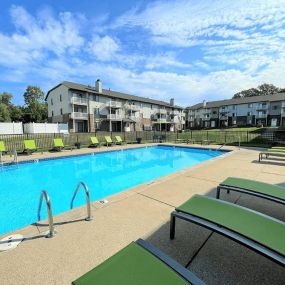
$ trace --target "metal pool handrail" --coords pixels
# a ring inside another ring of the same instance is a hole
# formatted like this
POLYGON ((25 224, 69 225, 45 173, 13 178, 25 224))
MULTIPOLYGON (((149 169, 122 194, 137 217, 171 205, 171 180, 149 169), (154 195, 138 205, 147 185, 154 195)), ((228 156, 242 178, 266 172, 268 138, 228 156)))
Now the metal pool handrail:
POLYGON ((43 190, 42 190, 41 194, 40 199, 38 210, 38 222, 40 219, 40 215, 42 204, 43 198, 45 198, 47 210, 48 212, 49 232, 46 236, 46 237, 51 238, 55 236, 55 232, 53 220, 52 209, 51 202, 48 194, 47 191, 43 190))
POLYGON ((91 221, 92 219, 91 212, 90 195, 88 188, 84 182, 79 182, 76 188, 71 201, 70 207, 72 210, 73 206, 73 203, 75 198, 77 194, 79 189, 80 189, 80 186, 82 186, 85 192, 86 196, 86 201, 87 213, 87 217, 84 219, 87 221, 91 221))

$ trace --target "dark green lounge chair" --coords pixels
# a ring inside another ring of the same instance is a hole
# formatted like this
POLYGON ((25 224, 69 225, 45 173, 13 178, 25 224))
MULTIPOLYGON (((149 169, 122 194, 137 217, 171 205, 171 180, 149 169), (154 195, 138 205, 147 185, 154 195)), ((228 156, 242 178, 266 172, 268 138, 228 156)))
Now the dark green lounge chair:
POLYGON ((90 146, 96 147, 100 146, 100 144, 96 136, 92 136, 94 137, 90 137, 91 142, 90 146))
POLYGON ((116 142, 116 144, 121 145, 125 143, 122 139, 121 136, 117 135, 119 136, 115 136, 116 142))
POLYGON ((110 136, 105 136, 105 140, 106 146, 110 146, 114 143, 113 142, 110 136))
POLYGON ((24 140, 24 151, 22 152, 29 154, 33 153, 33 152, 37 151, 37 149, 36 145, 35 140, 24 140))
POLYGON ((284 156, 285 158, 285 152, 276 151, 272 150, 265 150, 267 151, 263 151, 259 153, 259 162, 263 159, 265 158, 263 157, 267 158, 271 157, 270 156, 283 158, 284 156))
POLYGON ((273 201, 283 204, 285 204, 285 187, 280 186, 266 183, 253 180, 246 179, 233 177, 229 177, 221 183, 219 185, 217 188, 216 198, 219 199, 221 190, 227 190, 227 192, 232 191, 243 193, 255 196, 273 201))
POLYGON ((196 224, 211 230, 235 241, 259 253, 284 266, 285 266, 285 244, 284 240, 285 234, 285 223, 271 217, 232 203, 204 196, 194 195, 193 197, 179 207, 171 214, 170 231, 170 237, 172 240, 175 236, 175 223, 176 217, 196 224))
POLYGON ((133 242, 101 264, 79 278, 72 283, 74 285, 161 285, 184 285, 188 284, 199 285, 205 284, 193 274, 181 265, 147 242, 140 239, 139 241, 133 242))

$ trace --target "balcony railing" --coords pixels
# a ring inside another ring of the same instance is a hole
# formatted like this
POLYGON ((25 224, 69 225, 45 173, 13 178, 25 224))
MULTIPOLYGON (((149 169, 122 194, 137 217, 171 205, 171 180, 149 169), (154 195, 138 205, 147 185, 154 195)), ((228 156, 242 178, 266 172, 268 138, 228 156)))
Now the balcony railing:
POLYGON ((228 116, 222 115, 220 116, 220 120, 227 120, 228 118, 228 116))
POLYGON ((122 120, 122 116, 117 114, 108 114, 107 117, 107 119, 112 120, 120 120, 118 121, 122 120))
POLYGON ((125 109, 130 110, 136 112, 140 111, 140 107, 138 105, 126 104, 124 105, 125 109))
POLYGON ((268 109, 268 104, 260 104, 257 106, 257 110, 264 110, 268 109))
POLYGON ((266 118, 267 116, 267 114, 257 114, 256 117, 258 119, 266 118))
POLYGON ((116 108, 117 109, 122 108, 122 103, 121 102, 111 101, 107 103, 106 102, 106 107, 116 108))
POLYGON ((171 113, 171 115, 172 115, 176 116, 180 114, 181 113, 177 110, 173 110, 171 113))
POLYGON ((79 105, 86 105, 88 104, 88 100, 84 98, 72 97, 71 99, 71 103, 79 105))
POLYGON ((157 111, 156 114, 166 114, 167 112, 167 110, 165 109, 161 109, 157 111))
POLYGON ((137 122, 141 119, 139 117, 133 116, 127 116, 127 118, 136 122, 137 122))
POLYGON ((76 112, 72 112, 71 114, 71 118, 74 119, 78 119, 87 120, 88 118, 88 113, 76 112))

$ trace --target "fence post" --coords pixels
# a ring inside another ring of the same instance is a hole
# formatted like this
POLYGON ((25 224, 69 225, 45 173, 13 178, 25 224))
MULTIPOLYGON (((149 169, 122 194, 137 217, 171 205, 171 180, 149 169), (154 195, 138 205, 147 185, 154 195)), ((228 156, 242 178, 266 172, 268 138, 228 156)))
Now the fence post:
POLYGON ((249 141, 249 131, 247 131, 247 144, 249 141))
POLYGON ((225 130, 225 139, 224 143, 226 143, 227 139, 227 132, 225 130))
POLYGON ((207 141, 209 137, 209 135, 208 130, 207 132, 207 141))

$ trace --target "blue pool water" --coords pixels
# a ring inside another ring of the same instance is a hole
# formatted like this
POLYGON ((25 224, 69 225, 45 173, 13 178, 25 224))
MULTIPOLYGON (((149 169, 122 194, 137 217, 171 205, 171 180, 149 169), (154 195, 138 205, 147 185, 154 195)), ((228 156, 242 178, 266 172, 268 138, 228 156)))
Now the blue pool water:
MULTIPOLYGON (((44 189, 48 191, 52 203, 53 215, 61 213, 70 209, 70 202, 74 191, 79 181, 85 182, 89 188, 91 199, 93 201, 100 199, 129 188, 202 162, 221 155, 225 152, 219 151, 213 151, 191 148, 160 146, 151 147, 101 153, 94 155, 87 155, 41 161, 38 163, 24 163, 17 166, 5 166, 0 169, 0 234, 28 225, 37 221, 37 211, 41 190, 44 189)), ((79 191, 74 204, 75 208, 85 203, 84 191, 79 191)), ((46 209, 42 208, 42 217, 46 218, 46 209)))

